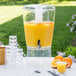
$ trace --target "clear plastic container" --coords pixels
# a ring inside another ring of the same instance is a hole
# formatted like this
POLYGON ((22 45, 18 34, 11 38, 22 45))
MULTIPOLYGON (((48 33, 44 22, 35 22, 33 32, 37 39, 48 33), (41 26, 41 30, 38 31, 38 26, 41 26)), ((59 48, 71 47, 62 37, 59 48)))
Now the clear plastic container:
POLYGON ((51 56, 51 48, 53 36, 54 27, 55 13, 55 7, 51 5, 25 5, 24 8, 23 18, 24 22, 24 26, 25 38, 27 46, 27 56, 32 57, 47 57, 51 56))

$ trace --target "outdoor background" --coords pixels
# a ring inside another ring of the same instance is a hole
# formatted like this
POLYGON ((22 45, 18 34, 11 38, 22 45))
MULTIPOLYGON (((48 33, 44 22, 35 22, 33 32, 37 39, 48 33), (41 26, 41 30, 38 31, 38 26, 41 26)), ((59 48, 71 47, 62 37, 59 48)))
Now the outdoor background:
MULTIPOLYGON (((75 15, 76 15, 76 0, 0 0, 0 41, 5 45, 7 45, 9 42, 9 35, 17 35, 18 39, 18 42, 20 45, 24 50, 24 51, 26 55, 26 46, 24 33, 23 22, 22 14, 23 10, 22 7, 27 4, 47 4, 54 5, 56 8, 55 23, 54 34, 53 38, 52 51, 52 56, 56 56, 57 55, 56 53, 57 51, 66 52, 67 55, 71 54, 72 55, 76 56, 76 33, 69 30, 71 29, 65 25, 70 22, 72 20, 72 16, 75 15)), ((76 21, 76 19, 73 20, 76 21)))

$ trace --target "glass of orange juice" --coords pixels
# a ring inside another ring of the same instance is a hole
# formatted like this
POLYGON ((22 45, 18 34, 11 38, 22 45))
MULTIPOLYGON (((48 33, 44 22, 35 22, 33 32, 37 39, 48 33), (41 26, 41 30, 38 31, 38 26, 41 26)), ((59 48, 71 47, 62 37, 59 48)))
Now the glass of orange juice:
POLYGON ((24 27, 25 37, 27 48, 27 56, 30 57, 34 57, 32 56, 37 57, 47 57, 51 56, 51 48, 53 36, 54 26, 55 12, 55 7, 50 5, 25 5, 24 8, 23 19, 24 23, 24 27))
POLYGON ((57 62, 57 71, 61 73, 62 75, 65 71, 66 73, 66 62, 57 62))

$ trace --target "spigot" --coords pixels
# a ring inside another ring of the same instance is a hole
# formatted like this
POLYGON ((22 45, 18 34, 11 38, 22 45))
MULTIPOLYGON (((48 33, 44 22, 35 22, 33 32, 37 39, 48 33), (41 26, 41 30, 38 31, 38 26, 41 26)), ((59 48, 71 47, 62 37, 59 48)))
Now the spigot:
POLYGON ((41 48, 40 41, 39 39, 37 43, 37 48, 41 48))

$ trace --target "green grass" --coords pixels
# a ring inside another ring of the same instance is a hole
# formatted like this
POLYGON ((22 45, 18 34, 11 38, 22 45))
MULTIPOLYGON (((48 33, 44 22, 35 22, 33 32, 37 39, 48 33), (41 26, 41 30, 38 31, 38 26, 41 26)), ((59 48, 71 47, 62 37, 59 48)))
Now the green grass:
POLYGON ((76 37, 74 33, 71 33, 67 27, 66 28, 66 23, 70 21, 72 15, 76 13, 76 11, 74 11, 76 8, 76 7, 70 7, 72 6, 64 7, 66 6, 62 7, 56 7, 56 20, 55 25, 54 36, 53 41, 52 52, 54 56, 55 54, 55 52, 58 51, 64 51, 64 48, 65 50, 67 46, 71 45, 72 40, 76 37))
MULTIPOLYGON (((0 9, 3 10, 4 11, 5 9, 5 13, 4 14, 3 16, 6 18, 3 19, 2 19, 2 14, 4 13, 0 14, 0 18, 1 16, 0 21, 1 19, 0 23, 0 39, 3 43, 4 44, 8 44, 8 41, 9 35, 17 35, 18 37, 18 43, 22 46, 20 47, 24 48, 24 52, 26 53, 26 47, 24 34, 23 23, 23 19, 21 13, 22 15, 21 9, 20 11, 19 8, 22 8, 22 6, 15 6, 15 9, 14 6, 9 7, 9 6, 5 6, 6 7, 1 6, 0 8, 2 7, 4 9, 0 9), (13 10, 11 11, 16 11, 14 12, 10 12, 11 8, 13 10), (8 10, 11 14, 9 14, 6 12, 8 10), (5 17, 5 16, 11 16, 11 18, 5 17), (18 12, 16 7, 18 7, 18 9, 19 11, 18 12), (3 21, 4 20, 6 19, 6 21, 3 22, 3 21), (6 10, 6 8, 8 7, 8 9, 6 10)), ((70 32, 69 30, 70 29, 66 27, 66 23, 70 21, 68 20, 70 20, 72 15, 75 14, 76 14, 76 6, 67 6, 69 7, 63 6, 65 7, 60 6, 56 6, 56 18, 55 25, 54 34, 52 48, 52 56, 55 56, 56 55, 56 51, 64 51, 67 47, 68 46, 70 45, 72 41, 75 37, 75 34, 70 32)))

